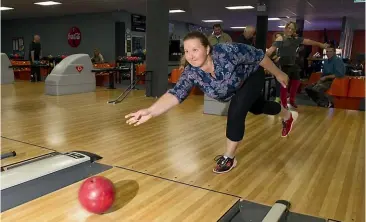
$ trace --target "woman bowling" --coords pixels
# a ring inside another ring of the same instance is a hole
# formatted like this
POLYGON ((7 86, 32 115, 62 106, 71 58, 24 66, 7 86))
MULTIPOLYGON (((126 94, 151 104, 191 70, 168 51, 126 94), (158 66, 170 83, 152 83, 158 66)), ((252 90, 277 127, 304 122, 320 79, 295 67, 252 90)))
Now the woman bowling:
POLYGON ((285 89, 288 82, 288 76, 280 70, 263 51, 248 45, 237 43, 221 43, 212 47, 205 35, 199 32, 190 32, 184 39, 185 60, 184 69, 177 83, 174 88, 169 90, 155 102, 152 106, 127 115, 127 124, 137 126, 147 121, 152 118, 160 115, 177 105, 183 102, 188 96, 193 86, 196 85, 208 96, 219 101, 226 102, 231 101, 228 111, 226 135, 227 139, 226 153, 215 158, 217 164, 213 171, 216 173, 224 173, 230 171, 236 166, 237 162, 235 155, 238 144, 244 137, 245 125, 245 121, 248 111, 256 115, 261 114, 276 115, 280 113, 283 119, 283 125, 282 136, 286 137, 291 130, 293 124, 297 117, 297 113, 288 111, 287 109, 282 108, 280 104, 272 101, 265 101, 261 93, 265 79, 263 71, 259 70, 260 66, 266 69, 275 76, 285 89))
MULTIPOLYGON (((301 82, 300 81, 300 69, 296 62, 296 58, 297 50, 300 44, 308 45, 317 46, 323 49, 328 47, 329 45, 306 39, 302 37, 297 37, 296 30, 296 23, 292 22, 286 23, 285 29, 283 35, 277 37, 275 41, 272 46, 268 49, 266 53, 269 56, 273 54, 277 49, 280 56, 279 63, 281 70, 289 76, 290 82, 289 89, 290 87, 290 105, 295 108, 297 108, 295 101, 296 94, 301 82)), ((287 107, 287 88, 281 86, 281 90, 280 94, 282 106, 287 107)))

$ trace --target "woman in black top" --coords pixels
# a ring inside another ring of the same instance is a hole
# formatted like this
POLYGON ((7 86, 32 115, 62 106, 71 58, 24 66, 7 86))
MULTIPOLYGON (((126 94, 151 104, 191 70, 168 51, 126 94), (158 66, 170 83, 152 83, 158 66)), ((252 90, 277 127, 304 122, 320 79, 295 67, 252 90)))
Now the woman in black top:
MULTIPOLYGON (((278 48, 279 58, 280 56, 279 63, 282 71, 288 75, 290 80, 290 105, 295 108, 297 108, 295 101, 296 94, 301 82, 300 81, 300 69, 296 62, 296 56, 298 47, 302 44, 306 45, 310 45, 317 46, 323 49, 330 47, 328 44, 318 42, 301 37, 297 37, 296 30, 296 23, 292 22, 286 23, 285 29, 283 35, 278 37, 270 48, 266 52, 267 56, 271 56, 278 48)), ((281 92, 280 94, 282 106, 287 107, 287 88, 281 87, 281 92)))

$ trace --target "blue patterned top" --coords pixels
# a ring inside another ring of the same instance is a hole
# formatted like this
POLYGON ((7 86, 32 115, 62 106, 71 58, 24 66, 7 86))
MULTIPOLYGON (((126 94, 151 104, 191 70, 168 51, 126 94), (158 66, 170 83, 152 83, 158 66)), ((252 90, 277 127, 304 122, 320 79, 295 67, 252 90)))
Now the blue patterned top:
POLYGON ((240 43, 221 43, 213 46, 212 55, 216 79, 209 74, 198 67, 194 67, 189 64, 185 68, 176 84, 174 88, 168 90, 168 93, 175 95, 181 103, 187 98, 193 86, 197 86, 209 97, 222 102, 226 102, 230 100, 232 96, 234 96, 236 91, 248 77, 248 76, 259 68, 259 64, 265 56, 263 50, 255 48, 255 47, 240 43))

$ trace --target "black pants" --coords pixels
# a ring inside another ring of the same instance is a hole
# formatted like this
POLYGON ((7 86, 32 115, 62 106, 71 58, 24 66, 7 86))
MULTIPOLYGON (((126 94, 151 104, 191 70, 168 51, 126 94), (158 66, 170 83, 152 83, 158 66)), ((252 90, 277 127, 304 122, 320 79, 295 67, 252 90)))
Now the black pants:
POLYGON ((290 80, 300 80, 300 67, 296 65, 282 65, 281 68, 282 71, 287 74, 290 80))
POLYGON ((233 141, 237 142, 242 140, 244 136, 245 128, 245 121, 248 111, 256 115, 263 114, 273 115, 277 115, 281 110, 281 106, 279 103, 272 101, 267 101, 263 98, 262 91, 264 86, 265 76, 263 68, 260 67, 256 72, 252 73, 248 79, 244 83, 241 88, 237 91, 235 96, 231 100, 230 105, 228 110, 227 125, 227 129, 226 134, 227 138, 233 141))
POLYGON ((32 66, 31 69, 31 80, 32 82, 41 81, 41 71, 39 66, 32 66))

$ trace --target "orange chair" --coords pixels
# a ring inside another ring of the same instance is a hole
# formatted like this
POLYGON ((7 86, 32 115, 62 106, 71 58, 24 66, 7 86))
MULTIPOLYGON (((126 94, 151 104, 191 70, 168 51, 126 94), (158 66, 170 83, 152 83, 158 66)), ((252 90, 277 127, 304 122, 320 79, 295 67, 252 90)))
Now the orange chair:
POLYGON ((306 80, 301 82, 301 84, 298 90, 298 93, 302 93, 301 92, 305 87, 314 83, 315 83, 320 80, 322 73, 320 72, 315 72, 317 73, 312 73, 310 77, 306 82, 306 80))
POLYGON ((178 79, 179 79, 181 74, 182 74, 183 70, 176 68, 177 69, 173 69, 171 73, 171 83, 177 83, 178 79))
POLYGON ((365 98, 365 78, 363 77, 359 78, 351 78, 349 83, 349 87, 347 105, 348 109, 357 110, 361 107, 360 106, 361 100, 365 98))
POLYGON ((347 78, 338 78, 334 79, 332 84, 330 88, 326 93, 331 96, 333 96, 334 107, 337 108, 347 109, 348 101, 349 98, 348 97, 349 83, 350 79, 346 77, 347 78))
POLYGON ((315 83, 320 80, 322 73, 320 72, 315 72, 317 73, 312 73, 307 83, 309 85, 315 83))
POLYGON ((137 64, 136 67, 136 76, 139 76, 140 76, 140 80, 137 84, 145 84, 145 76, 141 76, 140 75, 146 71, 146 65, 144 64, 137 64))

